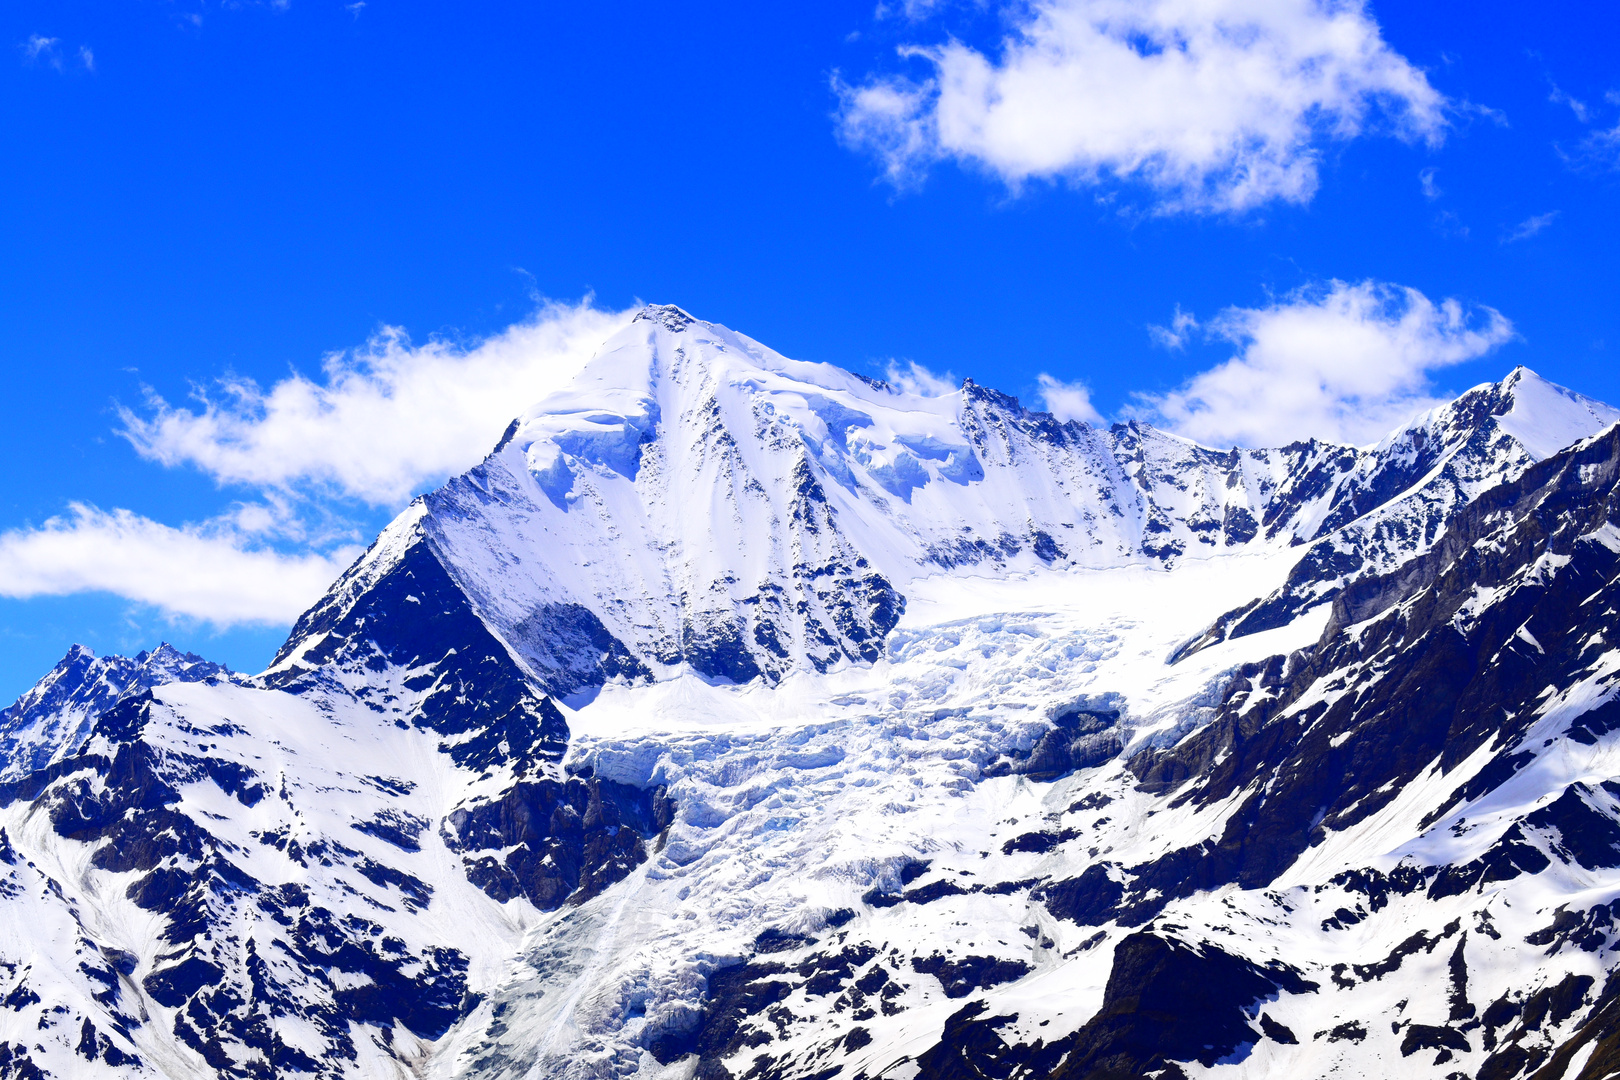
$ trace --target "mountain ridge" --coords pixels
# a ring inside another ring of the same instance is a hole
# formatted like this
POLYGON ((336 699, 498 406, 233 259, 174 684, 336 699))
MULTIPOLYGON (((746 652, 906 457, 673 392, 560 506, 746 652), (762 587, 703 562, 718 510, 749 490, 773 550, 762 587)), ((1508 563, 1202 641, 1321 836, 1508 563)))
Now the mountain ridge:
POLYGON ((1143 557, 1164 562, 1242 546, 1315 543, 1324 554, 1280 594, 1227 621, 1239 635, 1282 622, 1327 599, 1346 578, 1390 565, 1406 548, 1431 543, 1450 515, 1486 486, 1521 472, 1535 456, 1494 419, 1532 397, 1573 405, 1545 422, 1565 434, 1620 419, 1619 413, 1549 384, 1523 369, 1474 390, 1365 452, 1313 441, 1273 450, 1211 451, 1134 422, 1105 429, 1058 421, 969 381, 953 396, 911 395, 824 365, 802 364, 674 308, 650 307, 606 345, 572 386, 526 412, 483 463, 422 501, 421 526, 485 619, 535 671, 556 671, 553 689, 565 697, 588 680, 690 667, 700 674, 744 683, 761 674, 774 682, 791 670, 869 661, 903 609, 904 582, 922 573, 975 567, 1112 566, 1143 557), (1329 537, 1415 493, 1425 504, 1414 513, 1388 512, 1362 535, 1329 537), (598 657, 553 654, 557 642, 592 639, 598 657), (704 518, 686 520, 676 507, 707 506, 704 518), (604 561, 595 537, 612 539, 604 561))

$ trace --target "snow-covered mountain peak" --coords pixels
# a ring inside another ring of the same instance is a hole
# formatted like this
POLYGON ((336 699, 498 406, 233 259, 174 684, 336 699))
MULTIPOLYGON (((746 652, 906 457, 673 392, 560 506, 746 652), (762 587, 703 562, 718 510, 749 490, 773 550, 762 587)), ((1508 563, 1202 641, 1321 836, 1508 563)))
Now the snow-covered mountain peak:
MULTIPOLYGON (((1422 550, 1469 497, 1525 468, 1552 441, 1597 430, 1606 410, 1521 371, 1419 418, 1369 451, 1315 441, 1273 449, 1217 451, 1136 422, 1103 429, 1025 409, 1015 398, 970 380, 936 396, 882 383, 828 364, 793 360, 744 335, 671 306, 650 306, 609 339, 570 384, 522 412, 489 458, 403 515, 328 599, 359 595, 421 545, 519 666, 553 693, 566 696, 613 678, 656 680, 685 672, 733 683, 874 662, 914 583, 932 576, 1101 569, 1139 564, 1167 568, 1189 559, 1308 545, 1368 546, 1349 531, 1379 515, 1400 517, 1398 536, 1379 534, 1380 551, 1422 550)), ((1337 569, 1331 582, 1277 609, 1287 617, 1325 599, 1345 575, 1337 569)), ((283 663, 309 640, 300 630, 277 660, 283 663)))
POLYGON ((114 655, 99 657, 85 645, 75 643, 52 671, 0 713, 0 782, 16 779, 77 751, 96 716, 128 697, 168 683, 240 679, 226 667, 178 650, 166 642, 130 658, 114 655))
POLYGON ((1545 379, 1526 367, 1519 366, 1499 384, 1498 400, 1507 407, 1494 413, 1499 427, 1515 439, 1537 460, 1545 459, 1578 440, 1595 434, 1620 420, 1620 410, 1545 379))
POLYGON ((1430 548, 1444 533, 1450 521, 1483 492, 1521 475, 1527 468, 1579 440, 1593 436, 1620 420, 1620 410, 1557 385, 1521 366, 1499 382, 1482 384, 1417 416, 1370 449, 1345 451, 1339 475, 1323 479, 1327 490, 1304 515, 1310 527, 1296 530, 1296 540, 1307 548, 1286 579, 1275 591, 1221 617, 1192 647, 1283 625, 1303 612, 1332 598, 1349 580, 1389 572, 1430 548))
POLYGON ((1373 450, 1387 452, 1411 443, 1437 440, 1454 444, 1471 437, 1491 441, 1507 435, 1532 459, 1539 461, 1619 420, 1620 410, 1547 380, 1521 364, 1500 381, 1475 385, 1453 400, 1425 411, 1385 437, 1373 450))

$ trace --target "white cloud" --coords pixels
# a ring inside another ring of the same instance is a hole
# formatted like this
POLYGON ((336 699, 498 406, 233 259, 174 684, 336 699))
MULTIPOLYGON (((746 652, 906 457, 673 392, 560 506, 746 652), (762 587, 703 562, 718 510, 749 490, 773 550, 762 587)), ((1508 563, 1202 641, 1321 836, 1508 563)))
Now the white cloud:
POLYGON ((877 5, 874 14, 877 19, 903 18, 908 21, 920 21, 937 13, 939 9, 945 6, 950 0, 899 0, 895 4, 884 1, 877 5))
POLYGON ((1436 182, 1437 169, 1430 167, 1419 170, 1419 181, 1422 192, 1425 198, 1432 201, 1440 197, 1442 193, 1436 182))
POLYGON ((1429 378, 1434 371, 1484 355, 1513 337, 1511 322, 1488 306, 1469 311, 1453 298, 1435 304, 1417 290, 1369 281, 1356 284, 1337 282, 1297 292, 1266 308, 1229 308, 1208 324, 1209 333, 1238 345, 1237 355, 1165 395, 1139 395, 1139 412, 1174 431, 1210 446, 1274 446, 1313 437, 1356 445, 1371 444, 1421 410, 1440 403, 1429 378))
POLYGON ((1557 217, 1559 212, 1555 210, 1541 215, 1535 215, 1520 223, 1503 236, 1502 243, 1512 243, 1533 237, 1547 228, 1557 217))
POLYGON ((545 306, 534 318, 466 348, 438 340, 414 348, 399 330, 386 329, 361 350, 327 357, 319 382, 294 373, 265 390, 247 380, 225 379, 188 409, 152 397, 143 413, 121 408, 122 432, 144 457, 168 466, 194 465, 221 482, 256 486, 261 497, 201 524, 172 527, 122 509, 107 511, 80 504, 39 527, 0 532, 0 595, 17 598, 105 591, 158 609, 167 617, 203 620, 219 626, 289 623, 321 594, 359 552, 354 529, 330 495, 383 506, 399 504, 422 485, 469 467, 490 450, 510 418, 571 378, 629 314, 600 311, 587 302, 545 306))
POLYGON ((1600 167, 1620 167, 1620 124, 1612 128, 1597 130, 1586 136, 1581 143, 1578 153, 1570 162, 1574 165, 1596 165, 1600 167))
POLYGON ((122 433, 142 456, 169 466, 191 464, 219 481, 285 491, 310 486, 379 506, 398 504, 425 485, 470 467, 492 448, 506 422, 572 378, 601 344, 631 313, 597 310, 588 299, 577 305, 548 304, 534 318, 467 348, 439 340, 414 347, 399 329, 386 329, 361 350, 328 356, 319 382, 295 373, 264 390, 248 379, 224 379, 211 391, 198 390, 196 407, 176 407, 154 396, 143 413, 121 407, 122 433))
POLYGON ((1091 401, 1089 388, 1083 381, 1063 382, 1045 373, 1038 375, 1039 395, 1046 410, 1059 420, 1101 424, 1103 418, 1091 401))
POLYGON ((1585 103, 1566 93, 1554 83, 1548 98, 1551 103, 1567 105, 1580 123, 1584 124, 1589 122, 1590 111, 1585 103))
POLYGON ((913 184, 936 160, 951 159, 983 166, 1014 188, 1027 180, 1064 178, 1084 185, 1114 180, 1141 182, 1154 192, 1160 210, 1242 211, 1276 199, 1307 202, 1317 186, 1318 141, 1324 136, 1345 139, 1361 133, 1378 106, 1396 135, 1440 141, 1447 102, 1418 69, 1388 47, 1361 0, 1036 0, 1029 8, 1016 8, 1014 31, 992 57, 956 40, 934 47, 906 47, 901 54, 930 64, 932 78, 876 78, 856 87, 834 80, 842 100, 839 122, 846 143, 875 152, 895 185, 913 184))
POLYGON ((62 66, 56 48, 60 39, 33 34, 20 45, 26 62, 45 62, 58 69, 62 66))
POLYGON ((231 518, 201 526, 171 527, 120 509, 109 512, 74 503, 66 517, 52 518, 39 527, 0 532, 0 595, 16 599, 103 591, 155 607, 169 617, 198 619, 223 627, 240 624, 287 624, 316 599, 361 550, 351 545, 329 553, 286 554, 252 543, 231 518))
POLYGON ((78 50, 78 54, 83 67, 88 71, 94 72, 95 68, 95 63, 93 51, 87 46, 80 46, 78 50))
POLYGON ((1183 311, 1177 304, 1169 327, 1150 324, 1148 328, 1150 339, 1156 344, 1166 349, 1177 350, 1184 348, 1193 331, 1198 330, 1198 323, 1192 314, 1183 311))
POLYGON ((890 360, 886 373, 886 382, 904 392, 932 397, 944 396, 961 388, 961 381, 950 372, 936 373, 914 361, 901 365, 898 361, 890 360))

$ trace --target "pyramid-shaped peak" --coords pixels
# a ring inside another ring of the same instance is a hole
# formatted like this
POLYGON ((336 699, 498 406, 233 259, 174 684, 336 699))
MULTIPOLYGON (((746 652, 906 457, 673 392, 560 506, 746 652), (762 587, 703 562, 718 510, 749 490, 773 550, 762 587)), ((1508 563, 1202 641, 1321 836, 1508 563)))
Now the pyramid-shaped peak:
POLYGON ((1496 422, 1518 441, 1537 460, 1545 459, 1567 446, 1606 428, 1620 420, 1620 411, 1601 401, 1586 396, 1546 379, 1527 367, 1519 366, 1498 384, 1500 400, 1496 422))

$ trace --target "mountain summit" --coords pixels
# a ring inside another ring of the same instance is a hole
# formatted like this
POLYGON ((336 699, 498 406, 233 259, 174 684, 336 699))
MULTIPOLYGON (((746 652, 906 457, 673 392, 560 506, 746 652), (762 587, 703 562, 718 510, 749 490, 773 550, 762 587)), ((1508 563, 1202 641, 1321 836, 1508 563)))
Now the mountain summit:
POLYGON ((1362 448, 1313 441, 1268 449, 1209 449, 1143 424, 1066 424, 975 383, 932 397, 788 357, 676 308, 651 306, 609 341, 569 387, 517 416, 483 463, 413 503, 303 616, 267 670, 248 679, 165 647, 129 660, 76 650, 0 718, 0 1076, 643 1078, 722 1080, 1368 1075, 1601 1077, 1620 1067, 1620 790, 1614 583, 1620 574, 1620 413, 1518 369, 1362 448))

